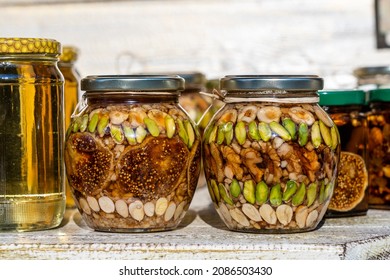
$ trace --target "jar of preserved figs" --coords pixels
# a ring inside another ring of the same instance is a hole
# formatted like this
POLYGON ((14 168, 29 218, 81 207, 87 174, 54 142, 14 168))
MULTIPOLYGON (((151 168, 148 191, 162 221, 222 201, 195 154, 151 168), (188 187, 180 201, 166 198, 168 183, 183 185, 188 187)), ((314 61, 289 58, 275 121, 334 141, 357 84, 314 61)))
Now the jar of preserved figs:
MULTIPOLYGON (((78 72, 75 67, 75 62, 77 61, 78 51, 76 47, 70 46, 63 46, 58 65, 60 70, 64 77, 65 82, 64 87, 64 101, 65 123, 65 132, 68 128, 71 120, 71 116, 76 107, 78 103, 79 91, 79 83, 80 77, 78 72)), ((71 194, 70 187, 66 179, 66 206, 69 208, 75 207, 75 204, 71 194)))
POLYGON ((61 44, 55 40, 43 38, 0 38, 0 230, 11 230, 24 231, 48 229, 58 226, 62 220, 65 209, 64 170, 62 159, 63 141, 63 78, 57 66, 58 57, 61 52, 61 44))
POLYGON ((252 76, 226 76, 220 80, 220 88, 224 97, 225 106, 216 113, 205 130, 204 145, 204 168, 210 195, 219 215, 230 230, 260 233, 286 233, 308 231, 316 228, 324 216, 335 185, 340 147, 339 135, 336 126, 329 116, 318 104, 319 99, 317 91, 323 88, 323 80, 317 76, 252 76))
POLYGON ((370 106, 371 110, 368 114, 368 125, 369 129, 368 146, 368 162, 369 184, 369 207, 371 208, 390 209, 390 89, 377 89, 369 92, 370 98, 370 106))
POLYGON ((200 172, 201 156, 200 136, 196 126, 178 104, 179 93, 184 87, 184 80, 178 76, 136 75, 124 76, 89 76, 81 80, 81 90, 85 91, 85 106, 80 105, 79 113, 75 114, 67 134, 65 146, 65 159, 67 175, 76 204, 88 226, 98 231, 127 232, 141 232, 171 230, 177 227, 188 209, 194 194, 200 172))
POLYGON ((390 88, 390 66, 369 66, 367 67, 362 67, 358 68, 353 71, 354 76, 357 78, 357 84, 360 89, 366 90, 370 90, 378 88, 390 88))
POLYGON ((362 90, 326 90, 319 91, 320 97, 320 106, 330 115, 337 127, 340 135, 341 149, 338 173, 333 195, 329 204, 326 217, 339 217, 361 215, 366 215, 368 208, 368 183, 367 160, 367 140, 368 135, 367 118, 364 112, 364 108, 366 100, 366 93, 362 90))

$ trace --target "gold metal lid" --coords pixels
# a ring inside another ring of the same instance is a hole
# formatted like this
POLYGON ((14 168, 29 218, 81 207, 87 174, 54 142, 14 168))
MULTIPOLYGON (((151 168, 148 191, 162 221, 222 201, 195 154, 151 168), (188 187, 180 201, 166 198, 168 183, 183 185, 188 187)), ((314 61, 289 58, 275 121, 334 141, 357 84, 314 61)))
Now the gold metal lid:
POLYGON ((40 38, 0 38, 0 55, 7 54, 52 54, 57 55, 61 53, 61 44, 57 41, 52 39, 40 38))
POLYGON ((62 50, 62 54, 60 55, 59 60, 61 62, 67 63, 76 61, 78 57, 78 52, 79 52, 77 48, 72 46, 63 46, 62 50))

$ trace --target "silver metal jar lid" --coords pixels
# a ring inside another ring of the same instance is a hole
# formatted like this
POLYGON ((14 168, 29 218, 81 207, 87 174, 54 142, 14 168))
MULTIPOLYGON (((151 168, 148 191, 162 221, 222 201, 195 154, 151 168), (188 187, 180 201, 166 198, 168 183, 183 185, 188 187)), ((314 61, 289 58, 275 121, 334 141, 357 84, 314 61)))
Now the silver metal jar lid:
POLYGON ((220 80, 220 86, 221 90, 232 91, 247 91, 270 90, 277 90, 300 91, 312 91, 319 90, 323 89, 323 79, 315 75, 228 75, 220 80))
POLYGON ((360 77, 376 75, 389 75, 390 73, 390 66, 373 66, 369 67, 361 67, 354 70, 353 73, 355 77, 360 77))
POLYGON ((87 76, 81 80, 81 90, 86 91, 99 92, 120 91, 147 92, 170 91, 175 92, 184 90, 184 79, 176 75, 99 75, 97 76, 87 76))

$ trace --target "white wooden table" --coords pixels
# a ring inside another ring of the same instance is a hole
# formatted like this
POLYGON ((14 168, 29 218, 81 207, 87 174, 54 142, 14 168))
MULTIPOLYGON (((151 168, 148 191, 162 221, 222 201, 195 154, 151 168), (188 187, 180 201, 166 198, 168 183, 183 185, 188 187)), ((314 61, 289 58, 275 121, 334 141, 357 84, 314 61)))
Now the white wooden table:
POLYGON ((148 233, 113 233, 95 232, 86 226, 77 210, 68 210, 61 226, 55 229, 36 232, 20 233, 0 232, 0 259, 124 259, 155 259, 163 259, 167 260, 180 259, 282 259, 319 259, 323 260, 334 259, 390 259, 390 211, 380 210, 370 210, 366 216, 346 218, 327 219, 319 228, 312 232, 296 234, 258 234, 234 232, 228 230, 220 220, 210 201, 206 187, 198 189, 190 208, 180 226, 175 230, 166 232, 148 233))

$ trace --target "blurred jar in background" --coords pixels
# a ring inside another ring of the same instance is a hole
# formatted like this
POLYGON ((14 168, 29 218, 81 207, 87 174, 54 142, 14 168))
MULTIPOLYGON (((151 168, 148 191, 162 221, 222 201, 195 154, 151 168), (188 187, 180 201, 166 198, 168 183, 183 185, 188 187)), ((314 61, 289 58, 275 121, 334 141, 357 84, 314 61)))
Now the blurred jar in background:
POLYGON ((372 66, 368 67, 362 67, 358 68, 353 71, 354 76, 357 78, 357 85, 359 89, 368 90, 379 88, 390 88, 390 66, 372 66))
MULTIPOLYGON (((78 48, 71 46, 63 46, 63 50, 59 60, 58 66, 64 77, 65 82, 64 89, 64 101, 65 123, 65 131, 67 130, 70 124, 72 114, 78 102, 79 90, 79 86, 80 76, 78 72, 75 67, 75 63, 78 57, 78 48)), ((66 179, 66 206, 69 208, 76 207, 70 190, 70 187, 66 179)))
POLYGON ((365 99, 365 92, 362 90, 352 90, 327 90, 319 91, 320 99, 319 104, 329 115, 337 126, 340 136, 341 150, 337 181, 332 198, 329 204, 328 210, 326 215, 329 217, 340 217, 360 215, 366 215, 368 208, 368 185, 367 158, 367 135, 368 131, 366 114, 364 113, 365 99))
POLYGON ((390 209, 390 89, 376 89, 369 92, 369 99, 371 111, 368 114, 369 136, 368 147, 369 151, 368 155, 369 187, 369 208, 390 209))

